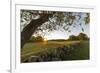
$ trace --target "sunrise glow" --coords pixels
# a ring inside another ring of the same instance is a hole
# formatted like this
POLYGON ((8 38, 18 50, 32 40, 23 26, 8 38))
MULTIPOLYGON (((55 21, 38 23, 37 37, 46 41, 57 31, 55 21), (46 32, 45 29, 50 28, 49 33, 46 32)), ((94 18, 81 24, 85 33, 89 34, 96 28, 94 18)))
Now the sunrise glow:
POLYGON ((43 42, 47 42, 47 38, 42 39, 45 41, 43 42))

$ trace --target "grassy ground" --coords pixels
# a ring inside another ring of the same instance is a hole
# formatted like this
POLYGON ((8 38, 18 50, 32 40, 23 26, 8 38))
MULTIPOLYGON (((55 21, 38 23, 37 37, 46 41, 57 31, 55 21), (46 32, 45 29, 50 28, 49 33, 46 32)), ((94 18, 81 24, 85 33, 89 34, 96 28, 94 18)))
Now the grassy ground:
POLYGON ((79 43, 79 46, 78 44, 75 48, 74 46, 75 50, 73 52, 72 56, 68 56, 71 57, 70 60, 80 60, 89 59, 89 41, 49 41, 47 42, 43 42, 31 43, 33 42, 29 43, 26 43, 21 51, 21 58, 22 62, 26 60, 28 58, 33 55, 36 55, 42 52, 46 52, 45 51, 52 48, 53 50, 53 48, 62 47, 64 45, 68 45, 66 46, 75 44, 79 43))

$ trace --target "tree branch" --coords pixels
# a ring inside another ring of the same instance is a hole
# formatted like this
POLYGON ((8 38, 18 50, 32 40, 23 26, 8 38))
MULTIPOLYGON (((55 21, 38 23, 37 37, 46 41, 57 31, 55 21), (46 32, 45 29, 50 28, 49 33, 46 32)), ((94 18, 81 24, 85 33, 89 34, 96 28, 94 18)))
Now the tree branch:
POLYGON ((24 44, 28 41, 37 28, 43 24, 44 22, 48 21, 48 20, 51 15, 52 14, 44 14, 43 16, 42 14, 40 18, 36 20, 32 20, 23 30, 21 33, 21 48, 23 48, 24 44))

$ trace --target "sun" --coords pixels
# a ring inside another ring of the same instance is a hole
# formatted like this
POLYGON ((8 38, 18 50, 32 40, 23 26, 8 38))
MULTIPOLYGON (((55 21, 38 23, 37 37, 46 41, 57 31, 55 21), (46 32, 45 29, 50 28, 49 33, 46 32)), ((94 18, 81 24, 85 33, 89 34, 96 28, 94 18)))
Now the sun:
POLYGON ((42 39, 45 41, 43 42, 47 42, 47 38, 42 39))

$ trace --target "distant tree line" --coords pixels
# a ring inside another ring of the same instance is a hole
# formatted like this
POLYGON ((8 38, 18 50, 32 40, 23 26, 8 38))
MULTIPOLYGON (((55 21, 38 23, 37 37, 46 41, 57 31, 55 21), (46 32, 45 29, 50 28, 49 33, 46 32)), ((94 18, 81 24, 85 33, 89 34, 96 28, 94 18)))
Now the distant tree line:
POLYGON ((89 38, 85 33, 81 33, 77 36, 73 35, 69 36, 69 39, 67 40, 89 40, 89 38))
MULTIPOLYGON (((67 38, 68 42, 70 40, 89 40, 89 37, 84 33, 78 33, 80 34, 76 36, 74 35, 70 35, 68 39, 67 38)), ((33 36, 30 38, 31 39, 27 41, 29 42, 42 42, 44 40, 42 36, 33 36)), ((67 41, 64 39, 58 39, 57 41, 67 41)), ((57 40, 50 40, 52 41, 56 41, 57 40)))
POLYGON ((41 36, 35 36, 37 37, 33 36, 32 36, 28 42, 42 42, 43 41, 43 37, 41 36))

